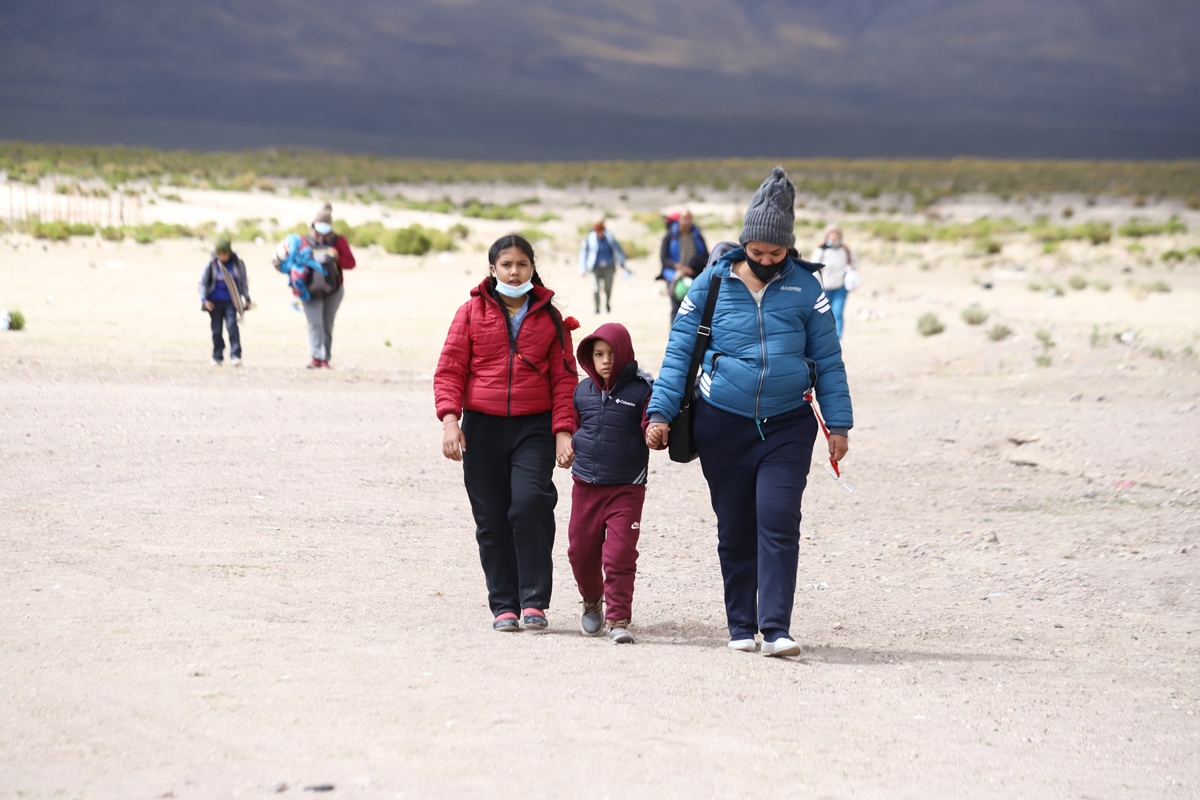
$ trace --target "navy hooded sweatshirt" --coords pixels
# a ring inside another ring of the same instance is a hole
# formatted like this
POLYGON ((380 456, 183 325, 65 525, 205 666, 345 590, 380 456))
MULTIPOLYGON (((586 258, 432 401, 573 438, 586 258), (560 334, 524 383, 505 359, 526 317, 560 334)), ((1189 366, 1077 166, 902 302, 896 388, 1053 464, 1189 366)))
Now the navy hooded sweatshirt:
POLYGON ((576 387, 573 399, 579 424, 573 438, 575 458, 572 474, 576 480, 590 484, 607 485, 645 485, 650 451, 644 440, 645 410, 652 394, 653 378, 638 369, 629 332, 619 323, 606 323, 580 342, 577 351, 578 362, 589 376, 576 387), (596 340, 606 341, 612 348, 614 356, 609 383, 596 374, 592 352, 596 340))

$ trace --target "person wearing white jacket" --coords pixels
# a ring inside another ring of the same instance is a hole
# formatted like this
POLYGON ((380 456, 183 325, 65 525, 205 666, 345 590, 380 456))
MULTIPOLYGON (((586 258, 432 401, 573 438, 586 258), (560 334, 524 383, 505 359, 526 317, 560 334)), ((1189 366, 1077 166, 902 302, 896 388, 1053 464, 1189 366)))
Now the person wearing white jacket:
POLYGON ((595 311, 599 315, 601 308, 601 294, 603 290, 606 311, 611 313, 611 297, 614 277, 617 265, 629 272, 626 262, 626 257, 616 237, 606 229, 605 222, 602 220, 596 223, 581 245, 579 260, 579 275, 591 275, 594 295, 595 311))
POLYGON ((842 339, 845 302, 849 291, 857 287, 856 263, 852 251, 842 242, 842 231, 835 225, 830 225, 825 229, 822 244, 813 251, 810 261, 824 265, 819 274, 826 295, 830 302, 831 310, 834 316, 838 338, 842 339))

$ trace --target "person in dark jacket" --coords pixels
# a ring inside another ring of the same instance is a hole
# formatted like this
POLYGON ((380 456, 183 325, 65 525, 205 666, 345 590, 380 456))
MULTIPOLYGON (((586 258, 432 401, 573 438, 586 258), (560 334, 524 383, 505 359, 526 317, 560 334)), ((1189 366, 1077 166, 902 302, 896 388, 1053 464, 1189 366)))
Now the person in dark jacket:
POLYGON ((568 556, 583 602, 580 631, 589 636, 599 635, 607 622, 608 637, 612 643, 633 643, 629 630, 641 520, 650 451, 644 442, 645 410, 652 393, 653 378, 638 369, 629 332, 623 325, 609 322, 579 344, 577 362, 589 376, 575 388, 574 403, 579 425, 572 440, 575 454, 568 556))
POLYGON ((715 278, 721 278, 694 411, 694 438, 718 523, 718 553, 722 571, 731 650, 758 651, 757 634, 762 633, 761 653, 770 656, 798 655, 801 647, 791 638, 790 627, 797 578, 802 495, 806 485, 818 425, 809 398, 813 389, 829 424, 829 458, 836 463, 846 455, 853 414, 841 349, 828 299, 813 272, 820 267, 793 257, 794 186, 778 166, 757 190, 746 213, 738 247, 727 252, 695 279, 674 323, 648 411, 647 445, 659 449, 667 443, 670 422, 678 416, 702 314, 715 278))
POLYGON ((496 241, 487 253, 491 271, 454 316, 433 379, 437 415, 443 426, 443 456, 463 463, 464 481, 476 525, 476 536, 496 631, 515 631, 521 628, 517 612, 522 612, 525 630, 544 631, 548 625, 545 613, 551 600, 557 492, 552 479, 554 465, 569 469, 573 461, 572 436, 576 427, 573 394, 578 381, 570 331, 579 326, 573 318, 563 319, 551 303, 554 293, 544 286, 536 270, 533 248, 526 239, 513 233, 496 241))
POLYGON ((666 281, 668 289, 668 296, 671 302, 671 318, 673 322, 692 279, 703 270, 708 259, 708 248, 700 231, 694 224, 691 211, 685 210, 676 217, 668 217, 665 232, 660 249, 661 272, 656 279, 666 281))
POLYGON ((234 292, 240 298, 243 309, 251 308, 245 264, 232 250, 229 238, 221 238, 216 243, 213 256, 203 271, 198 286, 203 310, 210 314, 212 341, 212 366, 219 367, 223 362, 225 346, 222 329, 223 323, 229 334, 231 363, 235 366, 241 366, 242 352, 238 322, 238 305, 235 301, 234 292), (232 290, 228 284, 227 276, 235 283, 232 290))

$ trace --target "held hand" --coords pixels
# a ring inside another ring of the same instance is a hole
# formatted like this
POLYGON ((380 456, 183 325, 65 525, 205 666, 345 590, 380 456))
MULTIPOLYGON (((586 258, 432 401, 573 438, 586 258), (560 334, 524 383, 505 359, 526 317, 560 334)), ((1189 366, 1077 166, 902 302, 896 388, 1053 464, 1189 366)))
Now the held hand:
POLYGON ((215 307, 211 301, 205 300, 203 304, 204 309, 208 311, 212 311, 215 307))
POLYGON ((571 434, 561 431, 556 434, 556 457, 557 465, 561 468, 566 469, 570 468, 573 464, 575 457, 572 438, 571 434))
POLYGON ((830 458, 836 462, 840 462, 846 455, 848 451, 848 437, 836 434, 831 434, 828 441, 830 458))
POLYGON ((442 448, 444 457, 453 461, 461 461, 466 448, 465 436, 458 423, 457 417, 448 414, 444 421, 442 448))
POLYGON ((243 306, 244 310, 250 310, 253 306, 252 302, 247 299, 248 300, 244 300, 244 304, 243 306))
POLYGON ((653 450, 661 450, 666 448, 668 444, 669 430, 669 424, 653 422, 647 426, 646 435, 646 442, 648 447, 653 450))

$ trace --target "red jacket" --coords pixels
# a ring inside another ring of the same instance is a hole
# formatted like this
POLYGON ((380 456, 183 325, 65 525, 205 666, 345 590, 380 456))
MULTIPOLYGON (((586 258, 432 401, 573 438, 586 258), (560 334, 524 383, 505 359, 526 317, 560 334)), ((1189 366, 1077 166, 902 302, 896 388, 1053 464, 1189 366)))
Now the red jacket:
POLYGON ((507 313, 489 292, 487 279, 472 290, 470 300, 460 307, 451 325, 434 376, 435 401, 438 418, 467 409, 497 416, 519 416, 552 411, 552 431, 574 433, 576 427, 573 395, 578 379, 570 332, 574 319, 561 323, 561 333, 551 314, 559 313, 550 307, 553 291, 536 285, 532 289, 532 304, 519 330, 515 341, 510 341, 507 313))

